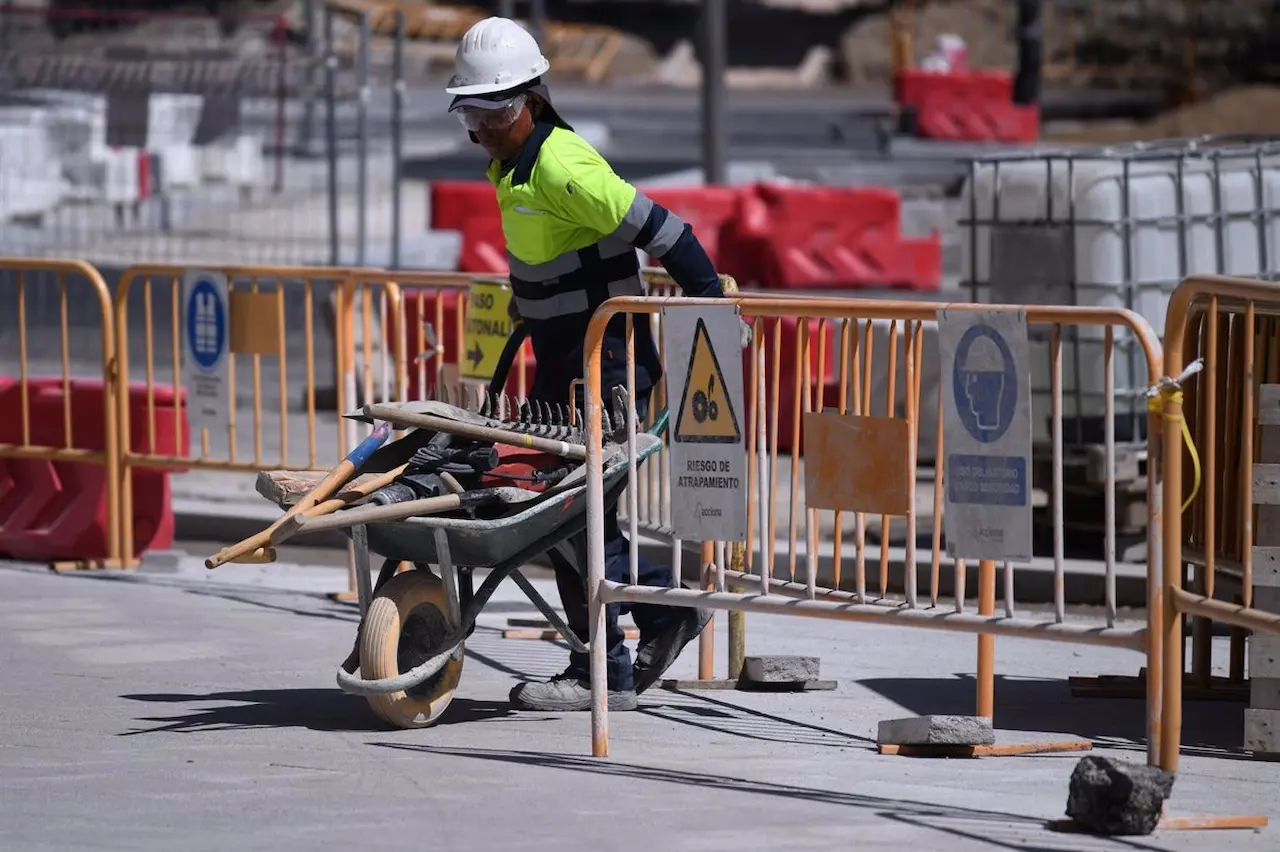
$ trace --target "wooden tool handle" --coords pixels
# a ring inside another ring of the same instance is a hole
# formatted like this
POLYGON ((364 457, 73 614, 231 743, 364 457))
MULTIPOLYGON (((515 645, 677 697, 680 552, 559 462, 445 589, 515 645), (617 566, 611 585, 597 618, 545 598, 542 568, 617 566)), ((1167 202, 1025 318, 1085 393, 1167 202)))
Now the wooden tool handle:
POLYGON ((391 422, 381 422, 348 456, 279 519, 266 529, 235 544, 222 549, 205 561, 206 567, 212 569, 246 556, 254 555, 270 545, 272 533, 292 517, 308 510, 319 502, 328 498, 350 479, 375 451, 383 445, 391 434, 391 422))
POLYGON ((368 416, 400 426, 410 426, 448 433, 475 440, 533 449, 576 461, 586 461, 586 450, 584 446, 498 428, 467 423, 427 414, 408 412, 393 406, 381 404, 364 405, 363 412, 368 416))
POLYGON ((389 485, 407 469, 407 463, 342 492, 335 497, 318 504, 305 511, 283 518, 273 530, 269 530, 269 543, 275 546, 295 536, 306 520, 327 515, 350 505, 389 485))
POLYGON ((496 501, 499 489, 486 489, 460 494, 451 494, 385 505, 358 507, 320 517, 301 520, 298 534, 341 529, 363 524, 401 520, 413 517, 435 514, 469 506, 473 506, 496 501))

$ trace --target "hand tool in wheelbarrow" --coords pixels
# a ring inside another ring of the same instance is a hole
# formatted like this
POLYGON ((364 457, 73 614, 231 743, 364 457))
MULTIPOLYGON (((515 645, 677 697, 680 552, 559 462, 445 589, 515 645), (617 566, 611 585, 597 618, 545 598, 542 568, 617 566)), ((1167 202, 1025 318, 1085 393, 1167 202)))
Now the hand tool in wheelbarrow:
MULTIPOLYGON (((265 530, 219 551, 206 560, 206 568, 213 569, 232 561, 260 563, 275 561, 275 552, 270 547, 272 533, 293 517, 318 508, 321 503, 331 512, 348 502, 327 499, 349 481, 390 436, 392 423, 382 422, 377 424, 374 430, 331 471, 279 519, 265 530)), ((361 485, 367 494, 394 480, 400 471, 394 470, 385 473, 375 481, 361 485)))
MULTIPOLYGON (((386 516, 375 514, 374 519, 392 520, 461 508, 483 505, 489 500, 481 490, 467 492, 454 475, 477 475, 491 469, 497 463, 497 454, 492 447, 468 448, 449 448, 448 443, 450 436, 446 433, 437 433, 427 445, 418 449, 407 464, 395 469, 395 481, 389 483, 384 475, 375 479, 381 486, 375 490, 363 489, 372 506, 401 506, 409 514, 400 515, 398 510, 386 516)), ((270 542, 274 547, 302 532, 337 528, 362 523, 352 509, 335 513, 316 511, 322 507, 287 518, 271 533, 270 542), (315 526, 321 515, 328 515, 329 519, 344 518, 343 524, 315 526)))
MULTIPOLYGON (((235 544, 222 549, 205 561, 206 567, 211 570, 229 562, 265 563, 274 561, 273 536, 295 516, 318 517, 352 504, 389 485, 406 470, 408 463, 401 464, 380 474, 370 481, 358 485, 334 499, 330 499, 342 487, 361 474, 371 458, 391 437, 392 423, 374 421, 374 430, 319 482, 281 517, 266 529, 235 544)), ((527 333, 522 324, 518 324, 500 358, 499 367, 491 384, 491 393, 505 385, 507 373, 527 333)), ((457 482, 450 477, 445 483, 456 493, 457 482)))
POLYGON ((410 501, 380 505, 371 505, 350 508, 321 517, 305 517, 295 516, 287 523, 293 528, 288 536, 346 528, 438 514, 460 509, 472 509, 500 502, 504 495, 504 489, 495 488, 469 491, 410 501))

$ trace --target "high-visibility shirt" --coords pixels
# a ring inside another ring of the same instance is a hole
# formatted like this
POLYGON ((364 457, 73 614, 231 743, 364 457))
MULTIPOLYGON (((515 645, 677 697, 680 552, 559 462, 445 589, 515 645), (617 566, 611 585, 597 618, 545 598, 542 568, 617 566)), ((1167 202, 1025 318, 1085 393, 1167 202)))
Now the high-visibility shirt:
MULTIPOLYGON (((689 225, 619 176, 587 141, 566 127, 540 121, 518 154, 505 163, 491 162, 486 175, 496 188, 510 268, 510 281, 516 306, 529 328, 536 361, 536 379, 530 395, 546 401, 568 402, 569 381, 582 377, 582 349, 587 325, 596 307, 613 296, 644 294, 637 248, 660 260, 684 293, 691 296, 722 296, 719 277, 689 225)), ((602 388, 608 405, 611 385, 625 385, 625 317, 617 316, 608 326, 602 352, 602 388)), ((635 317, 636 390, 647 390, 662 374, 647 318, 635 317)))

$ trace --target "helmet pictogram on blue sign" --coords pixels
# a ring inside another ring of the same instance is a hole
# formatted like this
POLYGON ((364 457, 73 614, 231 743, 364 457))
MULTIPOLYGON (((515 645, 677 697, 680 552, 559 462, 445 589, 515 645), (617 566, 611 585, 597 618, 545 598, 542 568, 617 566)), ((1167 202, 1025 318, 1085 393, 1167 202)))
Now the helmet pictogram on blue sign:
POLYGON ((1017 407, 1019 386, 1016 367, 1011 350, 1004 338, 992 326, 976 324, 966 330, 956 349, 953 367, 953 395, 958 415, 965 428, 974 439, 983 443, 991 443, 1000 439, 1010 427, 1017 407))
POLYGON ((186 309, 186 328, 189 352, 194 360, 201 368, 210 369, 218 363, 226 347, 227 331, 227 320, 225 304, 218 291, 208 279, 201 279, 191 288, 186 309))

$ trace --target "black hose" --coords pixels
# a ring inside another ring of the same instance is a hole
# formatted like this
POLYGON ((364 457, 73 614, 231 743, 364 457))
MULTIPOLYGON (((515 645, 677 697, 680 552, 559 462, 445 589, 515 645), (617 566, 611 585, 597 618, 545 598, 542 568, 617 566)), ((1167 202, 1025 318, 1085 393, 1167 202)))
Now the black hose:
POLYGON ((528 330, 523 322, 517 321, 505 345, 487 391, 491 399, 501 396, 505 387, 510 369, 521 346, 528 335, 528 330))

